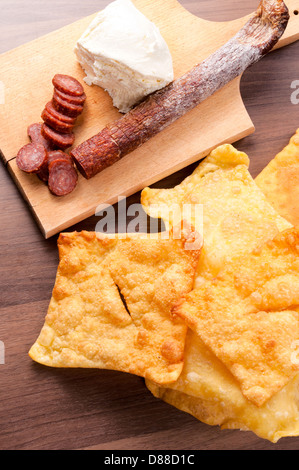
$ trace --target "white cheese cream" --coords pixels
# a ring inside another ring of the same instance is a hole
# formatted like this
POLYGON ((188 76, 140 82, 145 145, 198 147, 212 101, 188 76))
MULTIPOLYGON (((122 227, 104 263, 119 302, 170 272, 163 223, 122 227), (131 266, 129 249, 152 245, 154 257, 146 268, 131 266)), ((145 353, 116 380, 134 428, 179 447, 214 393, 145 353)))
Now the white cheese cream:
POLYGON ((113 105, 118 108, 120 112, 126 113, 146 96, 168 85, 174 79, 172 58, 169 49, 158 28, 137 9, 130 0, 116 0, 107 6, 103 11, 99 12, 77 43, 75 50, 78 60, 86 73, 85 82, 89 85, 97 85, 105 89, 113 99, 113 105))

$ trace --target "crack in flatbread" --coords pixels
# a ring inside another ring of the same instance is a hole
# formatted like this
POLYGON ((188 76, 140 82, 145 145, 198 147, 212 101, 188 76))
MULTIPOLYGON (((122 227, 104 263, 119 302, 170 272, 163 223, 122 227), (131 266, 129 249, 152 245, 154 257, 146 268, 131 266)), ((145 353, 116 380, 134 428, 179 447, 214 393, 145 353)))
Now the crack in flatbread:
POLYGON ((93 232, 69 233, 61 234, 58 242, 60 258, 55 284, 45 323, 37 340, 28 353, 32 359, 44 365, 55 367, 73 367, 111 369, 130 373, 149 378, 161 384, 174 382, 180 374, 183 366, 184 348, 187 327, 181 319, 172 315, 172 307, 177 300, 192 289, 200 250, 189 250, 184 247, 192 240, 197 239, 198 234, 190 227, 183 232, 181 239, 174 239, 171 232, 168 238, 162 239, 157 235, 156 239, 129 235, 112 238, 104 236, 100 238, 93 232))

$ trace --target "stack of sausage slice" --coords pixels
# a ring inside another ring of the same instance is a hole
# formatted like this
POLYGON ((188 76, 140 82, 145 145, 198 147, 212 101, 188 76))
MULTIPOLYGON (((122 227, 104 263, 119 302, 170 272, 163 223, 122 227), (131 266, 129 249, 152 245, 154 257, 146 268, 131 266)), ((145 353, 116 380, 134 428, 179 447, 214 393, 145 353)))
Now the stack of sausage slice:
POLYGON ((54 92, 52 101, 47 104, 42 114, 42 118, 44 122, 42 129, 42 134, 54 147, 64 150, 70 147, 74 144, 75 137, 73 131, 77 118, 83 111, 84 105, 86 98, 83 87, 75 78, 66 75, 56 74, 53 79, 52 82, 54 86, 54 92))
POLYGON ((31 143, 24 146, 18 153, 16 160, 18 166, 23 172, 37 174, 40 179, 47 184, 51 193, 57 196, 63 196, 72 192, 77 185, 78 179, 78 174, 74 166, 72 158, 65 150, 74 144, 75 136, 73 130, 78 116, 82 113, 86 97, 83 87, 75 78, 65 75, 58 75, 53 77, 54 92, 52 101, 47 103, 42 113, 43 123, 36 123, 28 127, 28 136, 30 137, 31 143))

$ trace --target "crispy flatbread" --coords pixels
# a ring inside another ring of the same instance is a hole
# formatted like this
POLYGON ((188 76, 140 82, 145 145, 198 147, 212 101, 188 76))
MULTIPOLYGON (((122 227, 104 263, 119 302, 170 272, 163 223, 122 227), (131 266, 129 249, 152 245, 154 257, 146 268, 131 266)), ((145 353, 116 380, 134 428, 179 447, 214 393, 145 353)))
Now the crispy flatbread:
POLYGON ((296 133, 291 139, 289 143, 268 165, 258 176, 255 181, 273 207, 277 210, 278 213, 295 226, 299 226, 299 128, 296 133))
POLYGON ((242 392, 246 398, 258 406, 262 405, 293 378, 298 372, 298 366, 291 361, 294 345, 299 339, 299 230, 289 229, 264 245, 261 249, 257 249, 251 254, 243 257, 237 271, 234 264, 228 265, 212 280, 206 279, 182 300, 175 309, 175 313, 183 318, 189 326, 227 367, 238 381, 242 392))
POLYGON ((171 311, 174 304, 181 296, 192 290, 200 249, 186 249, 187 245, 199 239, 197 234, 189 225, 189 229, 184 228, 181 239, 174 239, 171 232, 168 239, 163 239, 157 235, 156 239, 128 235, 124 238, 99 237, 94 233, 88 232, 60 234, 58 243, 60 259, 55 285, 44 325, 37 340, 30 350, 29 355, 35 361, 48 366, 59 367, 113 369, 145 377, 161 384, 174 382, 182 372, 185 340, 187 328, 184 322, 178 317, 173 318, 171 311))
MULTIPOLYGON (((298 374, 292 380, 261 407, 256 406, 245 398, 241 391, 238 383, 234 377, 224 365, 206 346, 195 333, 189 330, 187 335, 184 366, 183 371, 177 382, 171 386, 162 387, 146 379, 146 385, 156 398, 161 399, 180 410, 190 414, 208 425, 219 426, 223 429, 240 429, 246 431, 252 430, 259 437, 275 443, 282 437, 299 435, 299 398, 298 394, 299 380, 298 374)), ((299 355, 294 352, 296 360, 299 355)))
MULTIPOLYGON (((203 204, 203 226, 204 246, 198 267, 195 289, 207 282, 211 282, 228 263, 238 272, 244 257, 285 230, 289 229, 293 226, 279 215, 268 202, 248 172, 249 160, 245 154, 236 150, 230 145, 223 145, 215 150, 198 166, 196 170, 177 187, 170 189, 145 189, 142 194, 142 202, 145 210, 151 217, 161 217, 169 227, 173 222, 166 207, 175 204, 203 204)), ((297 376, 259 408, 242 395, 239 383, 229 370, 194 332, 188 331, 188 344, 185 354, 185 365, 178 381, 166 389, 160 388, 154 383, 146 381, 148 387, 154 394, 176 407, 189 413, 208 424, 218 424, 224 427, 250 429, 263 438, 275 441, 285 435, 299 435, 299 415, 295 384, 297 376), (193 388, 191 393, 187 376, 193 376, 193 388), (204 369, 202 363, 204 357, 208 357, 208 367, 204 369), (234 390, 226 384, 226 377, 230 377, 234 390), (272 418, 262 413, 268 406, 272 418), (269 405, 275 402, 275 407, 269 405)), ((192 217, 193 222, 197 221, 192 217)))
POLYGON ((213 278, 225 264, 249 253, 263 243, 274 238, 281 231, 293 226, 282 218, 268 202, 252 178, 248 170, 249 160, 246 154, 238 151, 232 145, 226 144, 214 150, 206 159, 202 161, 192 174, 179 185, 170 189, 144 189, 141 195, 141 202, 147 214, 154 218, 159 217, 163 219, 167 228, 177 223, 191 212, 191 216, 189 220, 198 231, 203 234, 204 245, 198 268, 197 276, 210 274, 213 278), (190 206, 194 206, 197 212, 190 211, 190 206), (196 213, 200 211, 200 216, 196 213))

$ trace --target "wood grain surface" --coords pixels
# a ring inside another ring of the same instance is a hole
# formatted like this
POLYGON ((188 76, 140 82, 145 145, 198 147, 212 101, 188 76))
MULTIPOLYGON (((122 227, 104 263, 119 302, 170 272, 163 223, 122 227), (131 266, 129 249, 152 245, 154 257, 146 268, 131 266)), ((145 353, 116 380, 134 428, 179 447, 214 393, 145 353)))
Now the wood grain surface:
MULTIPOLYGON (((80 173, 77 188, 68 197, 58 198, 50 193, 47 186, 35 175, 30 176, 19 170, 16 163, 16 156, 20 148, 29 141, 27 134, 28 123, 40 122, 42 107, 50 100, 53 93, 51 82, 54 70, 76 77, 82 83, 85 75, 74 55, 74 44, 91 22, 95 15, 90 15, 62 28, 1 55, 0 59, 1 79, 6 96, 0 112, 5 119, 0 129, 0 153, 12 177, 28 204, 45 238, 49 238, 94 214, 99 204, 114 204, 120 195, 127 197, 197 161, 223 142, 232 143, 254 132, 254 126, 244 106, 240 93, 240 76, 140 147, 90 180, 86 180, 80 173), (12 68, 17 76, 11 80, 12 68)), ((137 8, 158 26, 169 47, 173 60, 175 78, 182 76, 228 40, 245 24, 248 17, 226 22, 213 22, 204 20, 190 13, 176 0, 133 0, 137 8), (182 33, 177 34, 178 27, 182 33)), ((112 104, 109 94, 99 87, 85 85, 87 98, 84 111, 75 128, 76 146, 95 135, 109 123, 119 119, 120 115, 112 104)), ((278 45, 294 42, 299 36, 299 17, 294 16, 278 45), (293 26, 297 27, 298 33, 293 35, 293 26)))
MULTIPOLYGON (((240 92, 241 75, 229 83, 143 145, 116 163, 88 181, 80 175, 76 190, 66 197, 58 198, 52 195, 45 184, 35 175, 28 176, 17 167, 16 156, 20 148, 28 142, 27 130, 28 124, 40 121, 42 108, 51 99, 53 92, 52 84, 53 70, 73 76, 82 83, 85 75, 74 55, 74 44, 94 18, 96 14, 90 15, 0 55, 1 80, 5 98, 0 110, 0 116, 5 117, 0 128, 0 154, 20 191, 27 202, 44 236, 48 238, 93 215, 100 204, 115 204, 119 196, 127 197, 159 181, 206 156, 213 149, 225 142, 232 143, 253 133, 254 126, 244 105, 240 92), (10 75, 14 69, 14 80, 10 75)), ((136 7, 158 26, 169 47, 173 61, 175 78, 182 76, 224 44, 240 30, 253 13, 230 21, 207 21, 189 12, 176 0, 133 0, 136 7)), ((99 87, 85 85, 87 98, 84 111, 75 128, 75 147, 95 135, 109 123, 120 117, 108 93, 99 87)), ((279 48, 299 40, 299 16, 292 15, 285 32, 274 48, 279 48)), ((286 0, 290 10, 295 8, 296 0, 286 0)))
MULTIPOLYGON (((3 165, 0 165, 0 199, 1 205, 0 246, 1 250, 0 339, 5 347, 5 364, 0 364, 0 449, 22 450, 37 449, 173 450, 192 450, 299 449, 299 438, 284 438, 274 445, 256 437, 252 432, 224 431, 202 424, 190 416, 152 397, 140 377, 109 371, 48 369, 32 362, 27 353, 40 331, 52 291, 58 262, 57 237, 45 241, 28 208, 3 165)), ((242 96, 256 129, 255 133, 234 144, 238 149, 247 152, 251 160, 251 173, 255 177, 273 157, 285 146, 297 127, 299 106, 291 103, 292 82, 299 79, 298 42, 272 53, 245 73, 241 83, 242 96)), ((97 11, 110 3, 106 0, 71 1, 53 0, 49 2, 37 0, 1 0, 0 33, 0 52, 4 52, 97 11)), ((257 1, 236 2, 232 0, 181 0, 182 4, 193 13, 208 20, 225 21, 243 16, 256 9, 257 1)), ((156 184, 155 187, 171 187, 179 182, 195 168, 195 164, 156 184)), ((75 226, 70 230, 94 230, 99 218, 94 216, 75 226)), ((140 193, 129 198, 128 205, 139 201, 140 193)), ((123 225, 118 230, 126 230, 123 225)))

